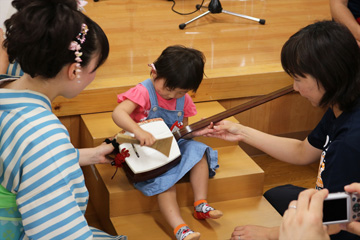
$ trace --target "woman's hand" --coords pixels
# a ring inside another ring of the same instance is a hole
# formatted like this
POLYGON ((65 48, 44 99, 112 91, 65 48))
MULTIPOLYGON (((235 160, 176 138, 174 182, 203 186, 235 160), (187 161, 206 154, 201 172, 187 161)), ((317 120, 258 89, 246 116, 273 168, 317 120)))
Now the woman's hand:
POLYGON ((79 149, 80 159, 79 157, 79 162, 80 166, 83 166, 95 164, 110 164, 112 161, 112 159, 106 156, 113 152, 114 148, 112 144, 110 144, 102 143, 102 144, 98 146, 93 148, 89 148, 79 149))
POLYGON ((309 239, 326 240, 330 239, 325 226, 324 227, 322 222, 323 216, 323 203, 328 194, 328 190, 324 189, 319 191, 314 189, 309 189, 300 193, 299 196, 298 201, 292 201, 289 205, 289 209, 285 211, 282 223, 280 229, 280 234, 279 239, 282 240, 292 239, 296 240, 309 239))
POLYGON ((209 134, 214 132, 213 128, 214 124, 212 122, 206 127, 202 128, 202 129, 191 132, 191 138, 194 137, 203 136, 207 136, 209 134))
MULTIPOLYGON (((352 233, 358 235, 360 235, 360 222, 355 221, 345 224, 340 224, 341 229, 352 233)), ((360 193, 360 183, 353 183, 344 187, 344 190, 349 193, 356 193, 354 192, 360 193)))
POLYGON ((273 240, 278 239, 279 228, 277 227, 266 227, 254 225, 247 225, 243 226, 236 226, 231 236, 230 240, 261 240, 273 240))
POLYGON ((222 139, 229 141, 242 141, 245 127, 241 124, 232 122, 227 120, 223 120, 215 124, 210 124, 209 127, 199 130, 197 134, 201 134, 207 137, 214 137, 222 139))

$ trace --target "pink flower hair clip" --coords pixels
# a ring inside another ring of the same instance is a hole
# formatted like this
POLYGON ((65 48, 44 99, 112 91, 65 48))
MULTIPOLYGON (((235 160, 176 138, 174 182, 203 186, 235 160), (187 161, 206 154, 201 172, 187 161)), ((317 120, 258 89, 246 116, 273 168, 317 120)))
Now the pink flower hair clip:
POLYGON ((84 23, 82 25, 81 31, 76 38, 78 40, 79 40, 82 45, 85 42, 86 38, 85 38, 89 29, 88 30, 88 26, 84 23))
MULTIPOLYGON (((81 57, 83 53, 79 51, 82 49, 81 48, 81 44, 82 44, 85 42, 87 33, 89 29, 88 30, 88 26, 84 23, 83 22, 82 27, 80 33, 78 34, 76 38, 79 41, 73 41, 70 43, 69 50, 74 51, 76 64, 76 77, 79 78, 80 78, 79 72, 80 73, 81 71, 81 64, 82 60, 81 57)), ((77 82, 80 83, 80 81, 77 82)))
POLYGON ((155 65, 152 63, 147 65, 150 67, 155 71, 156 71, 155 65))

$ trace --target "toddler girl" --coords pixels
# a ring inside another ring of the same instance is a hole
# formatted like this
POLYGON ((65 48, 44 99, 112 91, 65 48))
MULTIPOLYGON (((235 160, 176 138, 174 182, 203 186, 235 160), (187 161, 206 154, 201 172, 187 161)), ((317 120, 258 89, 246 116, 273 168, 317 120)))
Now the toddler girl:
MULTIPOLYGON (((176 45, 166 48, 155 62, 149 65, 151 69, 151 78, 144 81, 128 91, 118 96, 118 105, 113 112, 113 120, 118 126, 127 131, 132 132, 142 145, 149 146, 155 142, 154 136, 140 128, 137 122, 155 118, 162 118, 172 131, 188 124, 188 117, 194 116, 197 112, 194 104, 187 92, 191 90, 195 92, 203 79, 205 58, 203 54, 197 50, 176 45)), ((176 183, 189 171, 190 179, 194 194, 194 217, 198 219, 215 218, 222 217, 222 212, 209 206, 206 200, 207 196, 208 178, 214 176, 217 166, 217 152, 204 144, 190 139, 180 139, 178 143, 182 157, 180 163, 165 173, 155 178, 142 182, 135 183, 135 187, 148 196, 157 195, 160 211, 173 229, 177 240, 191 240, 200 238, 200 233, 191 231, 180 215, 180 210, 176 198, 176 183)))

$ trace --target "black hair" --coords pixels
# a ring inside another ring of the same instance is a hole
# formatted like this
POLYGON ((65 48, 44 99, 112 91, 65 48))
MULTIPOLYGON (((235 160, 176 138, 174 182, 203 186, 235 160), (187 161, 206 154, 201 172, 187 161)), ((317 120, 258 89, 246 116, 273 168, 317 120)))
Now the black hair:
POLYGON ((198 50, 190 48, 180 45, 173 45, 175 46, 170 46, 165 49, 154 63, 156 70, 157 76, 155 80, 162 78, 166 80, 164 84, 166 88, 173 89, 177 88, 189 90, 196 92, 203 78, 204 74, 205 57, 203 53, 198 50))
POLYGON ((325 92, 319 104, 320 107, 327 107, 337 105, 341 111, 349 111, 355 104, 357 99, 360 95, 360 50, 355 39, 349 30, 342 24, 332 21, 320 21, 303 28, 293 35, 289 39, 284 45, 281 52, 281 62, 284 70, 292 77, 310 75, 316 79, 318 86, 322 86, 325 92))
POLYGON ((15 0, 11 3, 18 11, 5 21, 6 31, 6 38, 3 45, 7 48, 10 62, 17 61, 20 65, 23 71, 33 77, 38 76, 42 76, 46 78, 54 78, 64 66, 68 64, 75 63, 75 52, 69 49, 70 44, 73 40, 79 42, 76 38, 81 31, 83 22, 87 25, 89 30, 87 33, 85 42, 81 45, 81 66, 87 66, 93 57, 97 54, 99 55, 98 62, 94 71, 107 59, 109 52, 109 44, 106 36, 101 27, 77 9, 77 0, 15 0))

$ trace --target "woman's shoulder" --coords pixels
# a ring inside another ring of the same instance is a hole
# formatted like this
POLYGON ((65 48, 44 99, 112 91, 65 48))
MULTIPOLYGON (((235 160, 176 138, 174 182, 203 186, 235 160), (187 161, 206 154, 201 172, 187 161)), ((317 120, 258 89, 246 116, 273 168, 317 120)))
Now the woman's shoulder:
POLYGON ((52 111, 51 103, 47 96, 43 95, 43 94, 28 90, 17 90, 4 88, 0 88, 0 112, 6 112, 7 117, 0 119, 0 123, 7 129, 6 133, 10 133, 10 128, 14 136, 20 136, 20 141, 25 136, 22 134, 29 134, 28 142, 33 136, 39 139, 43 138, 47 138, 52 135, 62 135, 62 138, 69 138, 69 134, 67 130, 56 115, 52 111))

